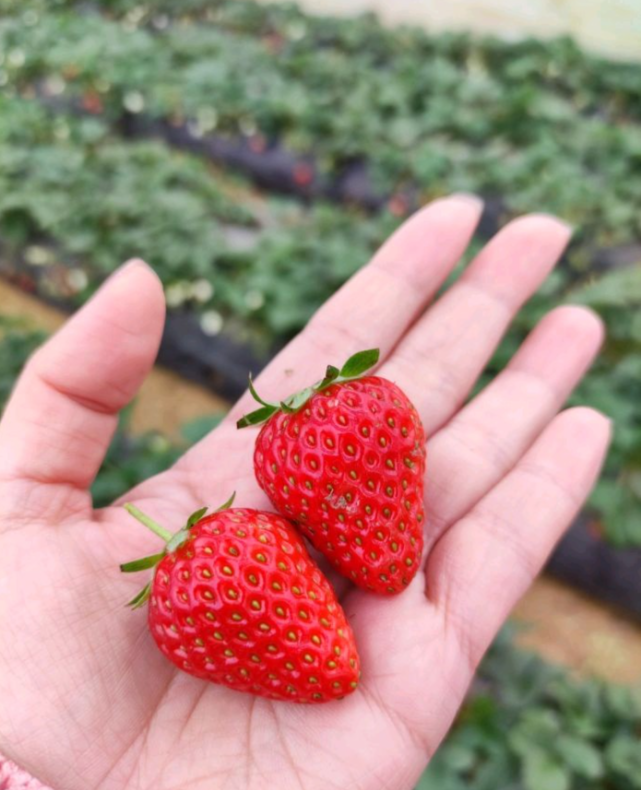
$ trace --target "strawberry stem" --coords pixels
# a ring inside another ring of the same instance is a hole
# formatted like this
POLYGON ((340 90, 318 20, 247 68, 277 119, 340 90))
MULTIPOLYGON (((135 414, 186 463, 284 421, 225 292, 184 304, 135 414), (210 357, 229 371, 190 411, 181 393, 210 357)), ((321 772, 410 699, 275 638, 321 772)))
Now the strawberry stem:
MULTIPOLYGON (((166 544, 162 552, 125 563, 120 565, 120 571, 127 573, 136 572, 153 568, 168 554, 176 550, 189 539, 191 529, 206 515, 208 508, 204 507, 191 514, 182 528, 177 532, 173 534, 160 525, 132 504, 127 502, 124 506, 128 513, 162 539, 166 544)), ((152 583, 150 582, 127 604, 135 609, 143 606, 151 595, 152 583)), ((235 498, 235 491, 229 499, 214 512, 221 512, 231 507, 235 498)))
POLYGON ((128 503, 123 506, 132 516, 158 536, 163 539, 167 544, 173 537, 172 533, 160 525, 141 511, 134 505, 129 503, 128 503))

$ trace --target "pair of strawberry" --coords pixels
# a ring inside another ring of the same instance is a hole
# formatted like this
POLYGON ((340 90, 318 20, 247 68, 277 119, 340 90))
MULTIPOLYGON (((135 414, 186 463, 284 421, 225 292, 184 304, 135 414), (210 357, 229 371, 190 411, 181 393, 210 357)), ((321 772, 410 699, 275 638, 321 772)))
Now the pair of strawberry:
POLYGON ((360 675, 359 660, 350 626, 332 588, 308 553, 301 533, 345 576, 361 588, 384 594, 398 594, 417 572, 423 543, 423 480, 425 468, 425 437, 417 412, 403 392, 389 380, 361 375, 378 362, 378 349, 355 354, 339 369, 329 365, 323 380, 275 405, 259 397, 250 379, 250 391, 261 407, 238 421, 238 428, 264 423, 255 444, 254 465, 257 480, 279 514, 231 507, 234 498, 208 516, 205 508, 193 514, 181 530, 172 535, 132 506, 126 506, 130 513, 167 541, 163 552, 120 566, 126 572, 155 567, 155 577, 131 603, 135 608, 149 601, 149 628, 159 648, 172 663, 190 674, 240 690, 280 700, 320 702, 343 697, 355 689, 360 675))

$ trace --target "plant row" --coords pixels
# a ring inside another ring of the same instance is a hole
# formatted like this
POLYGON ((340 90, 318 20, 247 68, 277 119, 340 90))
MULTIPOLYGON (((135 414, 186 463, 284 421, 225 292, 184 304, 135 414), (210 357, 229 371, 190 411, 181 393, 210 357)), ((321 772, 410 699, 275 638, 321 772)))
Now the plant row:
POLYGON ((505 196, 507 214, 536 209, 556 212, 577 225, 585 244, 607 246, 639 238, 641 220, 634 208, 641 196, 641 147, 639 67, 607 64, 581 53, 570 42, 506 44, 492 40, 476 41, 460 36, 430 37, 418 30, 387 31, 370 18, 345 21, 311 18, 288 6, 263 7, 248 0, 220 0, 214 3, 194 3, 177 12, 166 2, 110 4, 60 3, 46 11, 42 2, 22 3, 0 23, 0 44, 7 54, 3 68, 7 85, 24 92, 37 83, 50 93, 80 99, 88 109, 117 119, 125 112, 189 124, 197 135, 218 134, 248 138, 257 150, 278 143, 295 152, 312 155, 319 171, 339 179, 353 165, 366 162, 370 177, 384 195, 414 188, 420 201, 456 189, 505 196))
POLYGON ((533 655, 514 648, 507 632, 499 637, 480 667, 478 679, 451 732, 418 785, 417 790, 559 790, 639 790, 641 786, 641 752, 638 747, 641 730, 641 696, 638 692, 590 680, 581 680, 533 655))
MULTIPOLYGON (((224 335, 241 342, 250 342, 263 356, 304 326, 314 310, 369 258, 374 250, 399 222, 389 212, 374 218, 321 203, 305 209, 295 202, 265 197, 239 181, 210 171, 196 158, 176 152, 158 142, 122 142, 100 119, 53 116, 37 102, 20 98, 0 99, 0 238, 3 269, 27 273, 40 295, 80 305, 123 260, 135 255, 145 258, 161 276, 171 309, 192 311, 207 337, 224 335)), ((592 499, 605 522, 608 537, 618 543, 641 543, 638 510, 641 494, 641 329, 636 308, 641 300, 641 274, 638 267, 616 268, 592 283, 592 276, 582 277, 577 266, 560 269, 522 314, 490 366, 490 375, 500 369, 544 311, 567 299, 596 307, 609 325, 610 341, 599 364, 576 397, 618 418, 615 439, 606 474, 592 499)))
POLYGON ((122 142, 101 120, 54 116, 34 101, 0 98, 0 235, 6 257, 21 255, 37 274, 43 293, 79 303, 85 300, 105 276, 124 260, 135 255, 145 256, 164 282, 170 307, 194 309, 201 317, 203 328, 213 335, 229 324, 236 334, 247 334, 266 349, 300 329, 314 310, 363 263, 398 222, 392 215, 376 221, 322 204, 308 210, 291 201, 275 200, 248 190, 247 185, 209 171, 198 159, 177 153, 157 142, 122 142))

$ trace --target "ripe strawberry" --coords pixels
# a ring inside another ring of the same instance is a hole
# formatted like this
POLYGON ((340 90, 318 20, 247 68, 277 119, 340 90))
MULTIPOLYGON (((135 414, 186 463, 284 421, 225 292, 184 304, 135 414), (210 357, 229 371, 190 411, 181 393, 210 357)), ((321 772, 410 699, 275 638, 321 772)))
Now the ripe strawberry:
POLYGON ((206 516, 206 508, 192 515, 184 528, 173 536, 130 504, 127 510, 167 542, 164 552, 120 566, 125 573, 155 567, 154 579, 130 603, 135 609, 149 600, 148 623, 152 635, 162 653, 176 666, 190 674, 235 689, 278 700, 315 703, 341 698, 355 690, 359 676, 359 660, 351 629, 331 587, 309 555, 303 541, 290 522, 275 514, 240 508, 227 509, 233 499, 220 510, 206 516))
POLYGON ((393 383, 377 376, 357 377, 378 362, 378 349, 354 354, 340 371, 330 365, 323 380, 277 405, 261 400, 250 381, 250 391, 263 407, 239 420, 238 428, 267 421, 256 440, 254 458, 255 474, 260 485, 279 512, 297 522, 298 527, 338 570, 361 587, 381 593, 395 594, 411 581, 418 568, 423 544, 425 449, 425 437, 420 418, 405 394, 393 383))

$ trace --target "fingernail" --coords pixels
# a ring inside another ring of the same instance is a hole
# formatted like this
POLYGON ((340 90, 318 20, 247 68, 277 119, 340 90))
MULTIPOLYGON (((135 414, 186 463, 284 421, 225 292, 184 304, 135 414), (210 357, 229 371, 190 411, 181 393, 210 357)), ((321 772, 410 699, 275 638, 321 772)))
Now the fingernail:
POLYGON ((484 205, 484 200, 479 196, 472 193, 464 192, 458 192, 450 194, 450 199, 452 199, 467 202, 473 205, 478 208, 482 208, 484 205))

